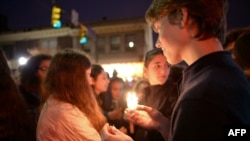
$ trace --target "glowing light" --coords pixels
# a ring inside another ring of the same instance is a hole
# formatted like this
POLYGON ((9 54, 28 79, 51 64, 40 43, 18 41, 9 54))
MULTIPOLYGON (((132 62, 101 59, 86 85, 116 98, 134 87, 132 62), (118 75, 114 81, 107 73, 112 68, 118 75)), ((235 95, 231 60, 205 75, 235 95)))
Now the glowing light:
POLYGON ((60 20, 59 20, 55 22, 54 21, 53 26, 55 28, 61 28, 62 26, 62 24, 60 20))
MULTIPOLYGON (((128 92, 127 97, 127 105, 128 109, 133 110, 135 110, 137 108, 138 102, 138 98, 134 92, 128 92)), ((130 132, 133 133, 134 133, 134 124, 130 122, 129 124, 130 132)))
POLYGON ((138 98, 134 92, 128 92, 127 97, 127 105, 129 109, 133 110, 137 108, 138 102, 138 98))
POLYGON ((80 44, 86 44, 88 41, 87 37, 82 37, 80 40, 80 44))
POLYGON ((27 58, 23 57, 20 57, 18 60, 19 65, 25 65, 27 62, 27 58))
POLYGON ((133 78, 134 77, 127 77, 127 81, 132 82, 133 78))
POLYGON ((130 48, 133 48, 134 46, 134 42, 130 41, 128 44, 130 48))
POLYGON ((142 77, 143 71, 143 63, 141 62, 134 62, 130 63, 120 63, 106 64, 102 64, 103 67, 106 72, 108 72, 110 77, 112 77, 114 69, 115 70, 118 72, 118 77, 120 77, 124 80, 128 80, 128 81, 134 78, 138 78, 142 77))

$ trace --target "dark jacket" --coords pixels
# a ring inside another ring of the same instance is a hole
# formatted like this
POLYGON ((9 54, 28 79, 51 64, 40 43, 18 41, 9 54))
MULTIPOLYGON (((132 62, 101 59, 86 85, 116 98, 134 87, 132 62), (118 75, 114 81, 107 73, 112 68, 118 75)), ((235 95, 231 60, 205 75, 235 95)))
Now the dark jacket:
MULTIPOLYGON (((209 54, 199 59, 183 71, 183 77, 180 89, 180 95, 173 111, 169 139, 171 141, 181 141, 185 140, 200 141, 221 141, 226 139, 228 132, 226 131, 227 127, 234 126, 240 128, 240 125, 250 125, 250 86, 245 76, 240 68, 236 65, 232 59, 231 54, 222 51, 209 54)), ((233 140, 240 140, 237 138, 233 138, 233 140)))
MULTIPOLYGON (((172 67, 170 71, 169 77, 165 84, 161 85, 155 85, 145 88, 145 94, 140 103, 140 104, 144 105, 149 106, 156 109, 161 112, 164 116, 170 119, 175 104, 178 98, 178 96, 177 81, 181 78, 182 74, 182 69, 178 67, 172 67)), ((134 137, 135 141, 164 141, 164 139, 158 131, 154 130, 147 130, 140 127, 136 126, 134 137)), ((165 128, 169 128, 171 127, 167 127, 165 128)))
POLYGON ((25 101, 28 106, 28 109, 31 116, 34 124, 36 125, 36 124, 38 120, 39 114, 40 98, 38 94, 32 93, 28 91, 21 86, 19 86, 19 90, 25 101))

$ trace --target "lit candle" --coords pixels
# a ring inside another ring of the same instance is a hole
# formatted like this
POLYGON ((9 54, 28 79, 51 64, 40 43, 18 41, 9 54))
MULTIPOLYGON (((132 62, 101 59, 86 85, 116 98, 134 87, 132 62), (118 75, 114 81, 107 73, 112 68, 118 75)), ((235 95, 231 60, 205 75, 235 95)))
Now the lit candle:
MULTIPOLYGON (((128 109, 133 110, 135 110, 137 108, 138 102, 138 98, 134 92, 128 92, 127 97, 127 103, 128 109)), ((130 133, 132 133, 133 135, 134 131, 134 127, 133 123, 130 122, 130 133)))

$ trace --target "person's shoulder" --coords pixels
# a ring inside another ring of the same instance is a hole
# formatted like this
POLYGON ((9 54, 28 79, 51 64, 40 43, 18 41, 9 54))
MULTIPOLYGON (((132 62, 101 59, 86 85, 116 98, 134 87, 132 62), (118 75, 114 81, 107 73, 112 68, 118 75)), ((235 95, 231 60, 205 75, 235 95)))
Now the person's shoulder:
POLYGON ((58 99, 58 98, 53 97, 55 96, 51 96, 47 99, 46 103, 49 107, 54 108, 58 108, 59 110, 62 109, 68 109, 73 107, 73 105, 71 104, 58 99))
POLYGON ((75 115, 81 113, 79 109, 75 106, 69 103, 58 99, 52 96, 50 96, 45 103, 43 107, 42 112, 44 112, 48 115, 52 116, 53 114, 53 116, 58 118, 58 120, 60 119, 64 119, 62 118, 67 117, 67 115, 71 115, 71 114, 75 115))
POLYGON ((203 100, 218 103, 229 100, 233 100, 232 97, 236 99, 242 99, 242 97, 249 97, 250 93, 249 93, 250 88, 249 83, 241 70, 236 67, 232 66, 233 67, 215 67, 206 71, 202 72, 202 74, 200 77, 193 80, 192 83, 187 83, 184 87, 183 93, 180 94, 184 96, 182 96, 184 100, 203 100))
MULTIPOLYGON (((221 84, 222 85, 229 84, 234 84, 240 81, 241 82, 246 82, 246 77, 243 71, 235 64, 230 64, 232 65, 227 65, 219 67, 215 67, 211 69, 206 73, 204 74, 207 74, 207 78, 206 79, 207 83, 211 83, 219 85, 221 84)), ((238 85, 237 83, 236 85, 238 85)))
POLYGON ((45 122, 49 124, 58 126, 59 127, 70 127, 74 124, 72 123, 80 123, 85 122, 83 121, 89 122, 89 121, 84 113, 80 111, 77 107, 71 104, 57 99, 53 97, 49 97, 43 107, 39 118, 40 122, 45 122))

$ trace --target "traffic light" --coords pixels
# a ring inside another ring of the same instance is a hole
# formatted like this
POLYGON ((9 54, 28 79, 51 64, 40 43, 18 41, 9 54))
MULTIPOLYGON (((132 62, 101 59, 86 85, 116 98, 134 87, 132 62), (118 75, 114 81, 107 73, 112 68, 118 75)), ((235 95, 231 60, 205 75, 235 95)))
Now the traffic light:
POLYGON ((86 44, 88 42, 87 33, 87 28, 85 26, 81 25, 80 26, 80 44, 86 44))
POLYGON ((52 8, 51 23, 54 28, 61 28, 62 24, 61 19, 61 13, 62 9, 61 8, 57 6, 53 6, 52 8))

